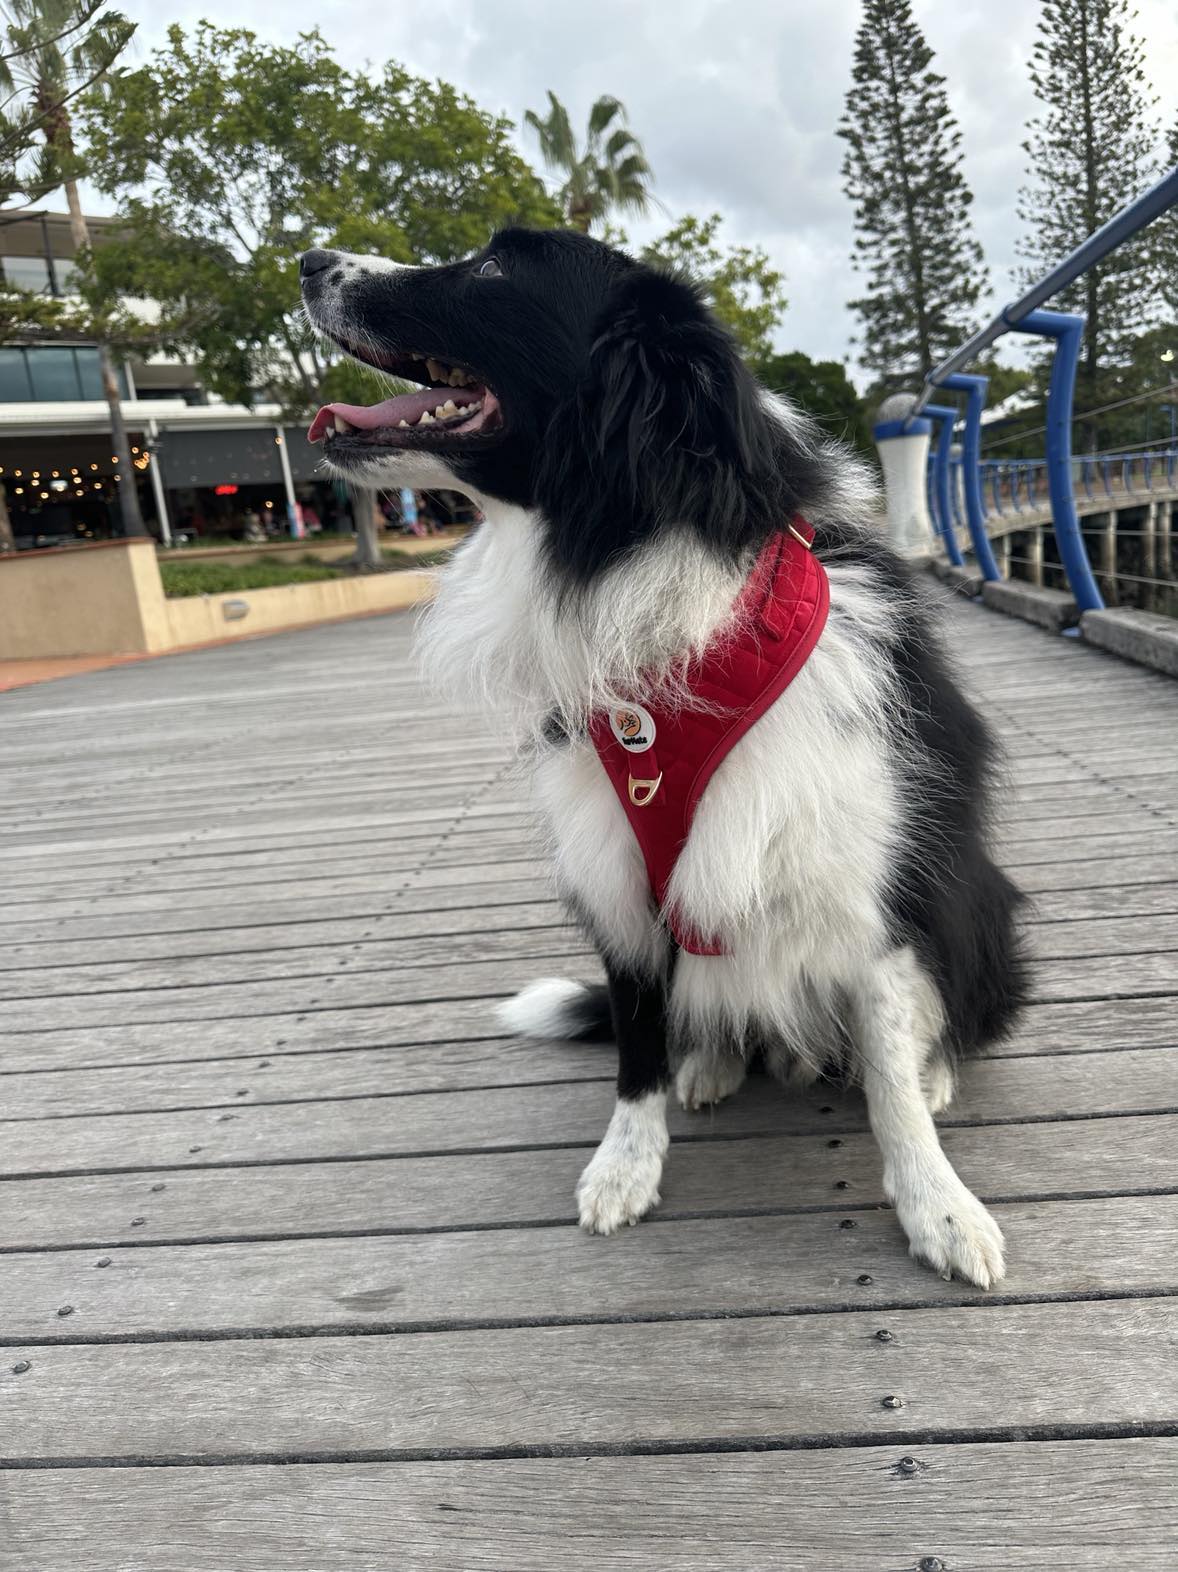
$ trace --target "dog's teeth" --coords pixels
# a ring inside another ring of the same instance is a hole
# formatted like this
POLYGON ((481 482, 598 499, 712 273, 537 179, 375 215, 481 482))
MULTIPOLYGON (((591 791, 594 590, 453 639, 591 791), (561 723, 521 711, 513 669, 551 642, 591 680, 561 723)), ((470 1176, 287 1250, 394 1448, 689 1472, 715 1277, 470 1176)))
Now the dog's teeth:
POLYGON ((427 369, 431 377, 435 380, 441 382, 448 382, 449 370, 439 362, 431 358, 427 360, 427 369))
POLYGON ((417 422, 418 425, 434 423, 435 417, 428 411, 424 411, 417 422))
POLYGON ((454 368, 450 372, 448 380, 451 386, 464 386, 469 380, 465 372, 458 368, 454 368))
POLYGON ((438 418, 450 417, 458 413, 457 407, 452 399, 448 399, 435 413, 438 418))
POLYGON ((401 419, 398 424, 400 428, 408 428, 410 423, 406 419, 401 419))
POLYGON ((345 433, 354 429, 350 423, 337 413, 334 416, 334 429, 336 433, 345 433))

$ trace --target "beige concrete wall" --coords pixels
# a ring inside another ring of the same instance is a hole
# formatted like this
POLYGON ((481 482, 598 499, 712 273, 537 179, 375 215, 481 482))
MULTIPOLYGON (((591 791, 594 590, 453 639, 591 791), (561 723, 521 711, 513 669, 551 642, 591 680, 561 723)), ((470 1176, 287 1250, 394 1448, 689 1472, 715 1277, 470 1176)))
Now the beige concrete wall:
POLYGON ((411 606, 431 597, 434 576, 427 570, 375 574, 235 593, 167 599, 164 595, 153 541, 145 539, 99 543, 84 547, 0 555, 0 659, 38 659, 102 654, 151 653, 411 606), (242 614, 226 615, 226 605, 242 614))
POLYGON ((151 590, 153 580, 162 601, 154 542, 144 539, 95 543, 82 547, 0 554, 0 658, 15 659, 144 652, 160 646, 152 641, 145 623, 145 611, 157 638, 161 627, 151 590))
POLYGON ((165 602, 169 649, 412 606, 429 598, 433 592, 433 575, 427 571, 407 571, 274 587, 261 590, 170 599, 165 602), (243 617, 226 617, 225 606, 246 609, 243 617))

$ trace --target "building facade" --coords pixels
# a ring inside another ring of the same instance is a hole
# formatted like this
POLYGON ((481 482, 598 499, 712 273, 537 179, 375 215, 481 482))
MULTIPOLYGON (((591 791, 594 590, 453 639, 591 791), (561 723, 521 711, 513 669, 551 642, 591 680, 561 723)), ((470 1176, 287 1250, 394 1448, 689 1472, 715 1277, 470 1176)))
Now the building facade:
MULTIPOLYGON (((254 515, 272 534, 295 533, 303 515, 328 529, 351 529, 347 499, 318 472, 319 456, 300 427, 284 424, 277 406, 235 407, 216 400, 202 388, 196 368, 172 357, 156 355, 127 361, 119 372, 143 518, 165 545, 176 538, 237 537, 249 530, 254 515)), ((0 346, 0 483, 13 542, 18 549, 111 537, 123 533, 117 495, 118 465, 111 451, 109 410, 102 392, 95 344, 27 332, 0 346)), ((0 270, 8 286, 68 298, 75 253, 67 214, 45 211, 0 219, 0 270)), ((118 220, 94 217, 88 223, 95 246, 118 220)))

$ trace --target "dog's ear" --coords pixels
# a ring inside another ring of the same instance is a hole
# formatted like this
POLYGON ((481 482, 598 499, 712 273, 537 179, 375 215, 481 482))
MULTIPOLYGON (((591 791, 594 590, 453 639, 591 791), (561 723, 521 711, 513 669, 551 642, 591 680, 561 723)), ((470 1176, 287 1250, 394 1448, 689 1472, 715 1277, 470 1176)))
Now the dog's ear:
POLYGON ((781 508, 780 426, 766 411, 758 385, 744 365, 734 343, 689 284, 646 268, 637 268, 618 284, 597 326, 586 370, 577 388, 552 417, 537 472, 536 499, 547 520, 554 566, 573 583, 587 583, 604 565, 669 524, 688 528, 722 550, 736 551, 770 521, 759 516, 781 508))

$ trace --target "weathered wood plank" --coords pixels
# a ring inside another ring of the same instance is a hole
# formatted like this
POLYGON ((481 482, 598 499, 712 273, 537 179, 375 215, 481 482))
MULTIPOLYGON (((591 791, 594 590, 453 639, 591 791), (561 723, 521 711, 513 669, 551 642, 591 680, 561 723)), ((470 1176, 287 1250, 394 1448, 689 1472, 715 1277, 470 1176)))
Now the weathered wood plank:
MULTIPOLYGON (((270 923, 120 936, 87 936, 84 947, 70 946, 67 954, 71 964, 97 967, 111 964, 146 963, 168 960, 296 951, 317 952, 365 944, 368 939, 395 941, 547 927, 568 922, 566 910, 540 881, 521 887, 521 900, 489 902, 472 908, 442 909, 391 911, 303 921, 290 917, 288 906, 274 909, 270 923)), ((66 963, 63 945, 38 940, 10 944, 0 958, 0 987, 5 986, 7 972, 58 967, 66 963)))
MULTIPOLYGON (((419 868, 409 867, 398 874, 355 873, 306 880, 295 877, 287 880, 251 881, 248 899, 280 901, 290 907, 346 895, 367 910, 382 898, 391 902, 400 891, 422 891, 450 887, 464 889, 469 904, 477 900, 476 887, 509 881, 550 877, 550 866, 545 858, 506 858, 492 863, 426 862, 419 868)), ((176 901, 165 890, 139 894, 130 889, 87 899, 69 899, 0 904, 0 917, 10 928, 41 919, 86 918, 96 926, 110 916, 176 911, 176 901)), ((183 902, 190 916, 200 909, 213 921, 230 906, 235 906, 237 892, 230 884, 184 891, 183 902)))
POLYGON ((1002 858, 1003 864, 1009 867, 1018 886, 1027 894, 1036 895, 1041 891, 1087 890, 1108 887, 1119 888, 1127 884, 1169 884, 1173 882, 1174 860, 1173 853, 1160 851, 1130 856, 1122 855, 1115 845, 1108 856, 1090 857, 1076 861, 1048 861, 1016 868, 1002 858))
POLYGON ((1135 916, 1031 925, 1027 931, 1032 954, 1043 960, 1152 953, 1178 951, 1178 914, 1135 916))
POLYGON ((295 827, 269 844, 265 835, 236 840, 224 847, 204 843, 188 835, 174 837, 171 843, 143 848, 133 844, 102 857, 88 852, 84 858, 57 844, 55 858, 45 851, 34 861, 5 856, 0 866, 0 876, 7 892, 32 889, 74 890, 103 878, 145 877, 160 868, 185 879, 230 874, 235 876, 295 865, 301 869, 360 855, 362 851, 400 854, 460 837, 476 850, 482 842, 529 827, 531 816, 509 808, 468 821, 459 818, 452 808, 445 818, 387 829, 372 825, 360 831, 324 833, 322 823, 302 831, 295 827))
POLYGON ((1138 916, 1171 915, 1178 912, 1178 881, 1153 884, 1126 884, 1114 887, 1044 892, 1032 897, 1027 910, 1027 918, 1032 923, 1138 916))
MULTIPOLYGON (((456 998, 489 998, 512 993, 537 976, 560 974, 570 967, 590 979, 601 975, 598 963, 580 947, 576 949, 557 943, 547 948, 537 943, 533 958, 463 963, 456 958, 426 966, 360 975, 297 976, 276 981, 202 985, 185 989, 136 989, 97 994, 80 993, 38 998, 34 1001, 0 999, 0 1031, 28 1029, 36 1022, 42 1030, 71 1026, 164 1023, 187 1019, 239 1019, 248 1015, 381 1004, 390 1005, 456 998)), ((457 941, 453 955, 461 955, 462 941, 457 941)))
MULTIPOLYGON (((100 916, 22 918, 11 930, 21 936, 35 957, 45 954, 46 945, 82 940, 88 952, 91 944, 122 938, 154 940, 166 934, 215 936, 221 933, 247 935, 259 928, 293 930, 303 923, 347 921, 412 915, 426 921, 436 917, 440 924, 453 920, 444 914, 467 911, 474 921, 480 912, 501 905, 550 899, 554 896, 551 871, 545 867, 537 876, 515 879, 508 877, 476 882, 469 886, 458 882, 420 890, 378 887, 350 895, 327 895, 304 889, 293 902, 288 887, 277 887, 266 897, 255 899, 251 889, 232 902, 232 927, 223 926, 228 915, 223 904, 192 907, 189 902, 167 906, 152 906, 140 911, 107 910, 100 916)), ((190 948, 199 949, 203 940, 197 940, 190 948)))
MULTIPOLYGON (((600 965, 580 938, 545 940, 543 930, 511 941, 517 950, 528 950, 533 959, 507 957, 493 961, 446 959, 464 949, 462 938, 448 951, 441 947, 433 964, 349 975, 343 968, 327 975, 308 975, 297 970, 276 980, 210 982, 177 989, 163 986, 96 992, 81 991, 27 999, 0 996, 0 1031, 28 1029, 35 1022, 43 1030, 76 1026, 128 1025, 245 1016, 291 1011, 507 995, 538 976, 560 974, 568 968, 586 979, 601 977, 600 965)), ((1178 992, 1178 952, 1085 958, 1079 961, 1041 960, 1031 975, 1031 999, 1044 1002, 1092 998, 1103 999, 1178 992)))
POLYGON ((424 1351, 417 1338, 392 1336, 42 1348, 29 1351, 28 1379, 8 1383, 3 1465, 98 1455, 110 1459, 417 1452, 529 1447, 602 1448, 632 1441, 637 1415, 642 1439, 668 1443, 855 1437, 896 1443, 931 1430, 965 1435, 994 1428, 994 1389, 1003 1391, 1001 1429, 1169 1424, 1178 1408, 1178 1365, 1168 1349, 1178 1334, 1178 1302, 1149 1299, 1108 1303, 1015 1305, 887 1313, 894 1343, 877 1342, 878 1313, 677 1323, 505 1329, 493 1332, 437 1333, 424 1351), (986 1342, 986 1380, 977 1380, 978 1340, 986 1342), (880 1397, 900 1393, 902 1406, 886 1408, 880 1397), (131 1393, 152 1394, 149 1403, 128 1400, 131 1393))
MULTIPOLYGON (((857 1212, 848 1231, 838 1213, 649 1222, 609 1239, 592 1238, 571 1226, 210 1245, 150 1246, 111 1252, 111 1265, 97 1270, 93 1251, 77 1250, 0 1256, 5 1341, 10 1345, 271 1330, 384 1329, 754 1313, 779 1315, 798 1310, 989 1303, 969 1284, 948 1283, 912 1260, 890 1211, 857 1212)), ((993 1210, 1008 1239, 1008 1270, 1003 1296, 1135 1295, 1178 1292, 1178 1195, 1001 1204, 993 1210)))
POLYGON ((918 1466, 911 1477, 897 1469, 898 1449, 886 1446, 716 1455, 339 1464, 317 1467, 47 1469, 7 1476, 9 1549, 24 1572, 129 1572, 256 1572, 260 1545, 267 1563, 286 1572, 349 1572, 388 1564, 389 1546, 396 1546, 398 1572, 599 1572, 606 1567, 628 1572, 682 1572, 811 1572, 830 1565, 847 1572, 916 1567, 927 1556, 970 1572, 1009 1572, 1013 1559, 1076 1572, 1109 1572, 1131 1544, 1134 1572, 1171 1572, 1178 1522, 1172 1481, 1178 1468, 1178 1440, 1151 1438, 1129 1440, 908 1446, 918 1466))
POLYGON ((330 1098, 378 1096, 584 1079, 613 1080, 617 1060, 611 1045, 549 1044, 514 1038, 485 1039, 318 1053, 286 1053, 283 1049, 259 1059, 233 1058, 153 1065, 11 1073, 0 1076, 0 1130, 2 1121, 63 1115, 98 1115, 154 1109, 244 1105, 330 1098))
MULTIPOLYGON (((502 1039, 484 997, 425 1003, 396 1003, 302 1012, 284 1011, 241 1018, 170 1021, 163 1033, 158 1026, 125 1024, 48 1030, 5 1030, 0 1036, 0 1064, 10 1072, 182 1062, 226 1058, 248 1061, 281 1054, 502 1039)), ((987 1048, 987 1058, 1178 1046, 1178 996, 1035 1005, 1026 1008, 1012 1036, 987 1048)), ((589 968, 574 967, 570 974, 590 978, 589 968)), ((5 1083, 0 1075, 0 1103, 5 1083)))
MULTIPOLYGON (((0 1181, 0 1250, 130 1245, 501 1226, 575 1221, 574 1185, 592 1147, 452 1156, 288 1164, 173 1171, 163 1180, 157 1171, 0 1181)), ((966 1183, 988 1202, 1178 1189, 1178 1116, 1141 1116, 1084 1121, 945 1129, 943 1145, 966 1183)), ((787 1212, 840 1207, 850 1215, 883 1202, 880 1158, 871 1135, 851 1132, 840 1136, 835 1147, 825 1135, 677 1142, 667 1168, 658 1219, 749 1211, 787 1212)))
POLYGON ((1024 869, 1050 864, 1062 867, 1107 857, 1132 864, 1143 857, 1152 858, 1156 869, 1171 879, 1178 851, 1178 830, 1160 826, 1146 830, 1129 831, 1123 830, 1107 835, 1089 834, 1062 841, 1047 841, 1035 836, 1010 837, 1003 835, 996 836, 997 860, 1017 875, 1024 869))
POLYGON ((457 933, 428 934, 416 937, 401 932, 394 919, 395 937, 354 940, 349 944, 248 948, 208 955, 177 955, 156 963, 145 957, 117 962, 47 965, 0 971, 0 1003, 81 994, 92 998, 126 989, 163 991, 204 986, 222 988, 255 981, 300 980, 358 973, 394 974, 403 970, 419 970, 460 954, 474 964, 490 960, 589 954, 589 944, 580 928, 570 923, 555 902, 550 904, 540 921, 516 923, 513 909, 489 908, 481 922, 457 933))
MULTIPOLYGON (((445 1093, 271 1104, 237 1100, 228 1116, 215 1108, 108 1116, 12 1121, 0 1126, 0 1175, 141 1167, 203 1167, 214 1164, 445 1152, 597 1141, 613 1105, 613 1086, 602 1080, 445 1093)), ((992 1121, 1178 1111, 1178 1080, 1169 1053, 1147 1050, 1103 1056, 1099 1064, 1093 1055, 978 1060, 965 1067, 956 1101, 940 1121, 947 1126, 992 1121)), ((760 1076, 734 1098, 709 1114, 671 1113, 672 1134, 700 1138, 755 1134, 820 1133, 866 1128, 863 1098, 823 1084, 790 1093, 760 1076)), ((258 1085, 257 1077, 242 1076, 238 1083, 247 1090, 258 1085)))
MULTIPOLYGON (((337 965, 353 970, 397 969, 439 959, 460 946, 473 961, 496 955, 527 955, 535 945, 511 936, 541 931, 575 951, 583 947, 580 931, 569 923, 561 902, 553 900, 469 908, 457 912, 378 913, 371 917, 302 923, 289 921, 260 928, 228 927, 204 932, 120 939, 88 938, 81 957, 72 945, 68 964, 57 948, 40 943, 12 944, 0 959, 0 993, 9 998, 77 991, 98 992, 124 985, 138 988, 187 986, 202 982, 235 982, 262 977, 322 975, 337 965)), ((1178 912, 1028 925, 1031 952, 1044 959, 1115 955, 1178 950, 1178 912)))

